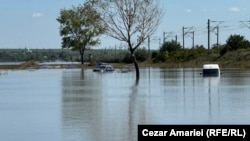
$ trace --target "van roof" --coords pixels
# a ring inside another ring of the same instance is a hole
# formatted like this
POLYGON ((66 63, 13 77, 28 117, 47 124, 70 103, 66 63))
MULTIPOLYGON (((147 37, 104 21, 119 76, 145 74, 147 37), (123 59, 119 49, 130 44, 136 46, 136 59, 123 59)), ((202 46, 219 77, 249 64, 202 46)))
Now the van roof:
POLYGON ((217 64, 204 64, 203 67, 203 69, 219 69, 219 65, 217 64))

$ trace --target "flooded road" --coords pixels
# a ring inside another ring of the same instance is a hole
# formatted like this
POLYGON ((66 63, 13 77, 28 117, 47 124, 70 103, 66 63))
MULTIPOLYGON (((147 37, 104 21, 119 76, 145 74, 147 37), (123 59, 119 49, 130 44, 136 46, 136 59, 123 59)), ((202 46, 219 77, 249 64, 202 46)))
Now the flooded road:
POLYGON ((141 70, 141 78, 137 84, 135 81, 135 72, 123 73, 95 73, 91 70, 71 69, 50 69, 14 71, 8 71, 8 74, 0 76, 0 140, 17 141, 15 140, 35 141, 42 141, 46 140, 51 141, 100 141, 104 140, 115 141, 137 141, 137 124, 250 124, 250 113, 249 109, 250 105, 250 71, 233 69, 223 69, 221 77, 203 77, 200 75, 201 69, 191 68, 182 69, 145 68, 141 70))

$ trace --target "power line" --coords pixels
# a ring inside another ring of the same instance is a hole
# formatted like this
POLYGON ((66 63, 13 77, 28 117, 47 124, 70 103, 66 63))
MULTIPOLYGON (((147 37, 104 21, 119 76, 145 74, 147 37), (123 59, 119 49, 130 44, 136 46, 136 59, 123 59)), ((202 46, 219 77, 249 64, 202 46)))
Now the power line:
MULTIPOLYGON (((177 40, 177 36, 182 36, 183 40, 183 50, 185 47, 185 37, 189 36, 190 37, 193 39, 193 45, 194 43, 194 34, 195 32, 195 36, 198 37, 205 36, 206 34, 204 33, 207 33, 208 50, 210 50, 210 33, 214 33, 216 35, 217 39, 217 46, 219 46, 219 42, 220 34, 221 32, 225 32, 239 30, 246 28, 250 29, 250 20, 246 20, 244 19, 240 21, 236 21, 230 20, 232 21, 216 21, 208 19, 208 20, 207 24, 203 24, 198 26, 187 27, 183 26, 181 31, 163 32, 163 42, 167 40, 165 39, 172 37, 176 37, 176 42, 177 40), (177 34, 174 36, 175 32, 177 34), (220 25, 223 23, 223 26, 220 25)), ((248 17, 246 16, 245 16, 243 17, 248 17)))
POLYGON ((182 29, 183 33, 183 51, 185 47, 185 36, 189 34, 189 33, 193 33, 193 44, 194 42, 194 31, 190 31, 193 30, 194 27, 184 27, 184 25, 182 29))
POLYGON ((165 43, 167 38, 174 37, 176 42, 177 42, 177 37, 179 36, 175 35, 174 36, 174 32, 163 32, 163 45, 165 43))
POLYGON ((239 21, 243 24, 241 25, 248 27, 250 30, 250 20, 248 21, 239 21))

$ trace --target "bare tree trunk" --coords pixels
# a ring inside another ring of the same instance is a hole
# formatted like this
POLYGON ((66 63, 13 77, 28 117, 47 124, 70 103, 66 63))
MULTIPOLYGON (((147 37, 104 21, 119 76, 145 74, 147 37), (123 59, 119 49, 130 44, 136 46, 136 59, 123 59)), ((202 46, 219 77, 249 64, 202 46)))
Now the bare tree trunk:
POLYGON ((136 71, 136 80, 139 80, 140 76, 139 67, 138 63, 136 59, 136 57, 134 53, 135 52, 131 52, 132 57, 133 61, 136 71))
POLYGON ((130 52, 136 71, 136 79, 140 79, 139 68, 134 52, 144 41, 147 38, 156 30, 162 18, 162 9, 157 5, 159 4, 158 0, 108 0, 97 0, 97 8, 102 15, 104 24, 106 29, 105 34, 118 40, 128 43, 128 48, 130 52))
POLYGON ((84 62, 84 49, 82 48, 78 51, 80 52, 81 60, 81 64, 85 63, 84 62))

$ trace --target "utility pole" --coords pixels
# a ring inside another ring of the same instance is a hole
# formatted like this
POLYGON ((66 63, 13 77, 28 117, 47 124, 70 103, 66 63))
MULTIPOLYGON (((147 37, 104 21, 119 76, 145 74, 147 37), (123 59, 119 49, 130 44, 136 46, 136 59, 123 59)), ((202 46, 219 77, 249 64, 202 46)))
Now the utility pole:
POLYGON ((210 19, 208 19, 208 53, 210 53, 210 19))
POLYGON ((166 32, 163 32, 163 45, 165 43, 166 37, 165 36, 166 32))
MULTIPOLYGON (((216 27, 215 25, 215 27, 211 29, 211 26, 209 32, 213 32, 216 28, 217 29, 215 34, 217 37, 217 45, 216 43, 217 47, 219 53, 219 26, 223 21, 210 21, 215 23, 216 22, 218 23, 216 27)), ((209 36, 209 38, 210 38, 210 37, 209 36)), ((210 42, 210 41, 209 40, 209 42, 210 42)))
POLYGON ((216 33, 217 37, 217 44, 218 54, 219 52, 219 26, 215 27, 217 28, 217 35, 216 33))
MULTIPOLYGON (((183 32, 183 51, 184 49, 185 45, 184 47, 185 43, 185 37, 188 33, 192 33, 193 35, 193 37, 191 37, 193 40, 193 48, 194 46, 194 31, 191 32, 191 30, 194 28, 192 27, 184 27, 182 28, 183 32), (188 29, 186 32, 185 29, 188 29)), ((177 35, 176 37, 176 42, 177 40, 177 35)))
POLYGON ((195 31, 191 32, 193 36, 192 39, 192 47, 194 50, 194 32, 195 31))
POLYGON ((148 51, 150 54, 150 36, 148 36, 148 51))
POLYGON ((159 50, 161 47, 161 38, 159 37, 152 37, 154 38, 150 38, 150 40, 157 41, 158 41, 159 45, 159 50))
POLYGON ((163 32, 163 45, 165 43, 167 38, 171 37, 175 37, 173 35, 173 32, 163 32), (166 34, 167 34, 167 35, 166 36, 166 34))
POLYGON ((161 48, 161 38, 157 39, 159 40, 159 48, 161 48))
POLYGON ((185 34, 186 36, 185 29, 184 25, 182 29, 183 33, 183 51, 185 47, 185 34))
POLYGON ((215 35, 217 36, 217 40, 216 45, 218 49, 218 53, 219 51, 219 26, 217 26, 213 28, 209 31, 212 32, 216 29, 216 31, 215 35))

